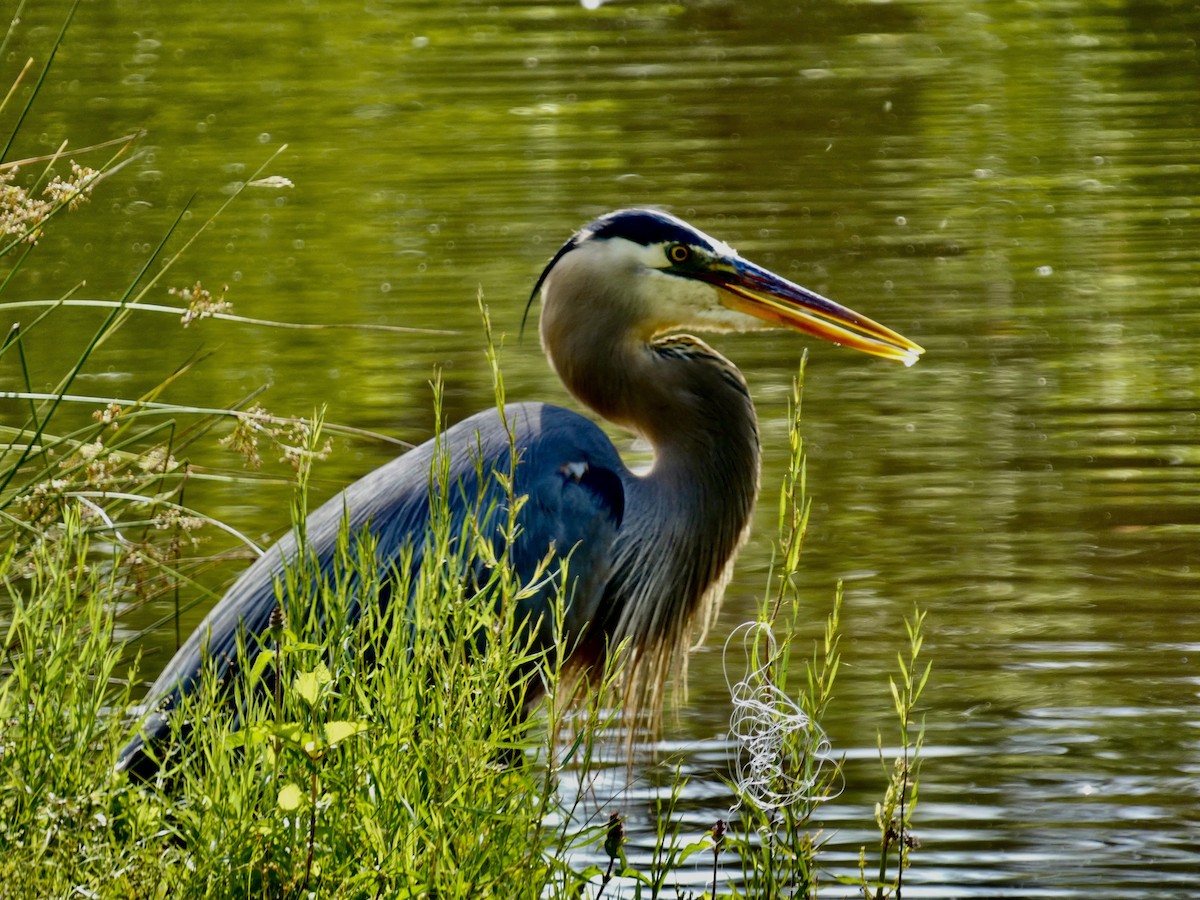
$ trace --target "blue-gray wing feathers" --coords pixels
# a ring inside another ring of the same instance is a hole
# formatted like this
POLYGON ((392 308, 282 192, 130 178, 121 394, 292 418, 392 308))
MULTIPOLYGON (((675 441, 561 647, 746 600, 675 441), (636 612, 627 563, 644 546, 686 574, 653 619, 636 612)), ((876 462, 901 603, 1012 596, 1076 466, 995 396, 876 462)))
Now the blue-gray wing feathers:
MULTIPOLYGON (((500 540, 501 526, 507 523, 509 496, 527 497, 517 514, 517 540, 507 551, 516 575, 523 581, 532 578, 549 554, 569 558, 570 591, 565 626, 578 635, 597 612, 612 560, 612 547, 624 514, 626 470, 610 441, 593 422, 571 411, 542 403, 508 405, 506 412, 507 426, 495 410, 479 413, 449 429, 437 438, 367 474, 309 516, 305 526, 305 545, 324 573, 334 564, 340 529, 348 520, 351 535, 369 531, 375 541, 382 597, 390 597, 389 580, 403 560, 411 572, 419 568, 431 517, 431 488, 447 491, 451 534, 463 535, 471 517, 500 540), (440 450, 446 464, 444 483, 433 476, 440 450), (494 475, 512 476, 512 494, 494 475)), ((257 653, 257 640, 267 632, 285 570, 298 554, 295 533, 287 535, 247 568, 172 659, 151 688, 147 699, 168 709, 179 694, 193 690, 208 660, 222 673, 249 663, 237 659, 239 630, 245 632, 247 653, 257 653)), ((151 714, 140 735, 123 750, 117 767, 137 771, 154 765, 145 755, 144 741, 161 741, 170 730, 165 714, 151 714)), ((549 613, 558 579, 547 578, 545 588, 523 600, 522 611, 535 620, 549 613)))

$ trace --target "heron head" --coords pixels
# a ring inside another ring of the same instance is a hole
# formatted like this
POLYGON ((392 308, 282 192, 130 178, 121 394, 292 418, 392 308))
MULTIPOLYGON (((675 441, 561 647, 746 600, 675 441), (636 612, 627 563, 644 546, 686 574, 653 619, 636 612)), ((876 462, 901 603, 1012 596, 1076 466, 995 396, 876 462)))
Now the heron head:
POLYGON ((924 351, 919 345, 871 319, 741 258, 732 248, 666 213, 647 209, 625 209, 603 215, 577 232, 547 264, 535 286, 525 313, 544 286, 548 290, 556 274, 569 272, 612 302, 625 304, 643 329, 651 333, 684 328, 708 331, 738 331, 783 326, 876 356, 913 364, 924 351))

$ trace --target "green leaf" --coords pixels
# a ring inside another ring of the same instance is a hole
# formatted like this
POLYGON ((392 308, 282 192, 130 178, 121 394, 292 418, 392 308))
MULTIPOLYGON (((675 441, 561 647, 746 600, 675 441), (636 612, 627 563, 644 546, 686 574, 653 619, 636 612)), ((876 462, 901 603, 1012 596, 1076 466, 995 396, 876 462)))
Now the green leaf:
POLYGON ((319 700, 322 688, 332 681, 332 676, 324 663, 319 663, 312 671, 300 673, 293 682, 293 689, 305 702, 311 708, 315 708, 319 700))
POLYGON ((932 662, 928 662, 921 677, 915 692, 915 696, 919 696, 924 689, 931 673, 932 662))
POLYGON ((682 848, 679 854, 678 862, 682 863, 687 860, 690 856, 699 851, 712 851, 714 844, 710 833, 703 834, 703 836, 682 848))
POLYGON ((273 650, 263 649, 255 659, 248 676, 249 686, 253 687, 258 684, 266 667, 274 662, 275 658, 275 653, 273 650))
POLYGON ((349 721, 335 721, 324 724, 324 734, 326 745, 332 747, 351 737, 369 730, 369 723, 349 721))
POLYGON ((620 877, 630 878, 654 889, 655 885, 654 880, 649 876, 637 870, 629 868, 624 868, 618 873, 620 877))
POLYGON ((297 722, 276 722, 260 725, 256 725, 251 727, 252 737, 247 738, 247 745, 252 746, 257 744, 271 742, 277 740, 288 744, 297 745, 301 742, 304 736, 302 725, 297 722))
POLYGON ((322 645, 310 642, 290 641, 281 648, 281 652, 286 655, 299 652, 314 651, 319 651, 322 645))
POLYGON ((289 783, 280 790, 278 795, 277 804, 282 811, 289 812, 293 811, 299 808, 304 799, 304 793, 301 787, 294 783, 289 783))

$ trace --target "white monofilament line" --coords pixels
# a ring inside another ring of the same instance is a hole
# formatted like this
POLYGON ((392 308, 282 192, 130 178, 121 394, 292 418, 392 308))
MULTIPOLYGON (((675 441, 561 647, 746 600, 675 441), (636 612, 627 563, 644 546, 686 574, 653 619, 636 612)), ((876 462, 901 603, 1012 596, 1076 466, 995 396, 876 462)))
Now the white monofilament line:
POLYGON ((764 622, 745 622, 734 629, 727 639, 723 651, 723 667, 732 702, 730 730, 736 744, 734 770, 739 800, 748 799, 768 813, 804 801, 815 802, 832 798, 817 790, 823 765, 834 762, 831 744, 821 728, 801 707, 775 684, 770 671, 776 658, 777 642, 769 625, 764 622), (744 677, 735 682, 731 675, 731 649, 739 636, 744 656, 744 677))

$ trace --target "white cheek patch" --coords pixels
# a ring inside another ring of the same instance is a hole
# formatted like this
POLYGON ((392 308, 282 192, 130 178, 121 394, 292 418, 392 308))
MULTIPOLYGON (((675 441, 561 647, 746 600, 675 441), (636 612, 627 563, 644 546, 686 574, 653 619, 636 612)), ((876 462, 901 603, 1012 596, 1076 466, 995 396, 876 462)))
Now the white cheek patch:
POLYGON ((643 277, 644 287, 640 293, 643 300, 656 314, 656 318, 669 322, 669 328, 690 328, 707 331, 720 332, 758 330, 770 326, 760 319, 727 307, 721 301, 720 289, 710 283, 660 271, 647 271, 643 277))

